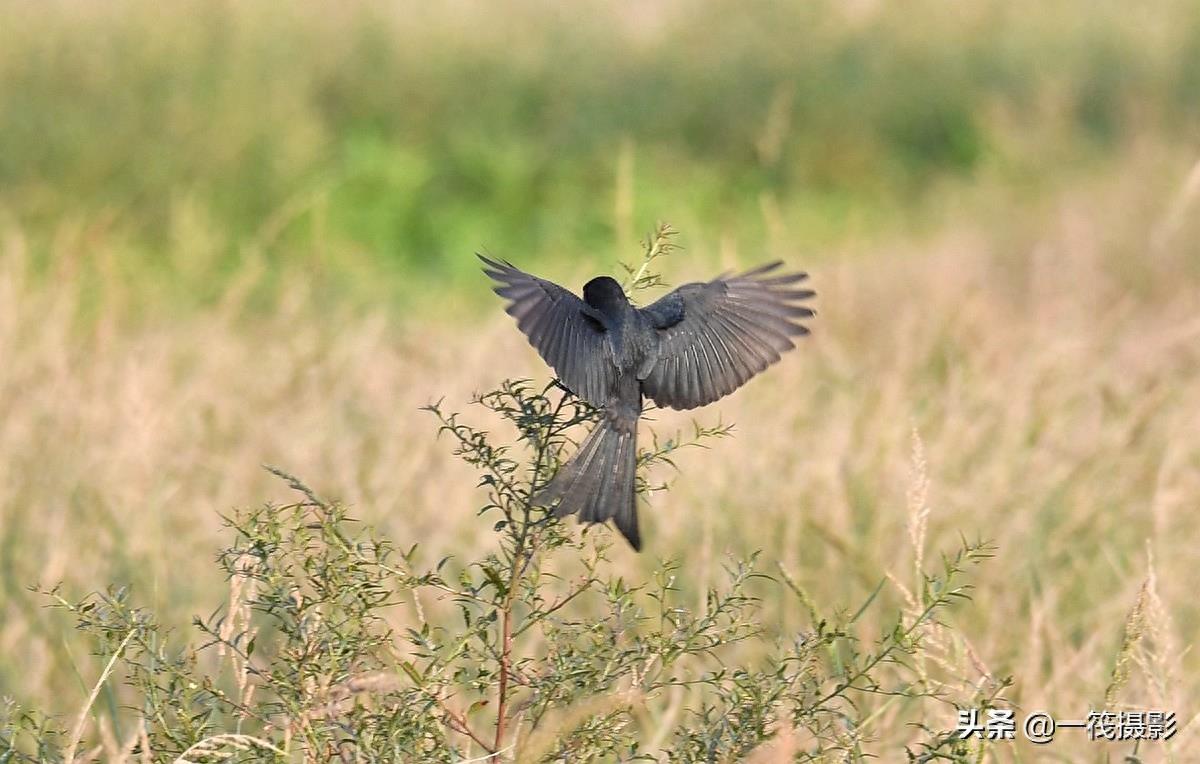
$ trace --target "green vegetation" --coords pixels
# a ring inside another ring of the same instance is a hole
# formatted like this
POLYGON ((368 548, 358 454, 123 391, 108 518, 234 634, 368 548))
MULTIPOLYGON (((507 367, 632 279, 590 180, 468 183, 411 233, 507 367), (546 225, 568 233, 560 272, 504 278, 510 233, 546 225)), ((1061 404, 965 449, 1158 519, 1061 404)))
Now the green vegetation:
POLYGON ((323 295, 410 296, 433 285, 461 290, 478 248, 538 264, 563 255, 609 266, 656 219, 670 219, 702 243, 727 236, 749 248, 776 247, 780 220, 805 249, 938 221, 948 187, 957 194, 979 180, 1029 196, 1129 148, 1148 134, 1173 143, 1194 134, 1200 115, 1200 13, 1194 3, 1170 0, 1130 13, 1122 2, 985 2, 945 9, 944 4, 713 2, 625 9, 598 3, 562 8, 535 2, 442 6, 216 4, 194 0, 166 8, 137 0, 123 0, 84 11, 69 3, 0 5, 0 211, 28 237, 46 269, 72 231, 82 247, 111 240, 120 275, 166 288, 173 303, 215 302, 250 260, 276 268, 316 269, 323 295))

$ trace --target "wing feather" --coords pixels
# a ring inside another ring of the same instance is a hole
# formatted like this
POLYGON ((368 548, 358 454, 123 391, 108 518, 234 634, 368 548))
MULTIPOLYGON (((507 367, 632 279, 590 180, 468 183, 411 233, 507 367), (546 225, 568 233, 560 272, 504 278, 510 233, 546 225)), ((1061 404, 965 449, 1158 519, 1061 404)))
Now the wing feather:
POLYGON ((756 374, 766 369, 773 362, 770 351, 758 341, 736 325, 728 316, 714 316, 715 323, 724 330, 729 340, 729 344, 734 347, 733 356, 744 365, 746 372, 742 384, 756 374))
POLYGON ((658 359, 643 383, 643 391, 660 406, 681 409, 695 408, 724 397, 781 358, 781 354, 795 347, 793 339, 810 332, 799 320, 813 317, 816 312, 800 303, 816 295, 813 291, 795 286, 807 278, 805 273, 781 273, 782 262, 773 262, 733 276, 724 276, 709 282, 685 284, 644 309, 659 334, 658 359))
POLYGON ((723 330, 716 322, 710 321, 708 326, 709 331, 704 335, 717 366, 716 385, 716 390, 719 397, 727 395, 740 385, 739 376, 735 361, 736 357, 733 351, 726 345, 723 330))
POLYGON ((517 320, 517 325, 540 355, 555 371, 562 383, 576 395, 597 406, 605 405, 615 378, 615 369, 609 345, 602 328, 587 316, 588 306, 575 294, 552 282, 525 273, 506 261, 498 261, 479 255, 485 266, 484 272, 498 284, 493 290, 509 302, 506 311, 517 320))

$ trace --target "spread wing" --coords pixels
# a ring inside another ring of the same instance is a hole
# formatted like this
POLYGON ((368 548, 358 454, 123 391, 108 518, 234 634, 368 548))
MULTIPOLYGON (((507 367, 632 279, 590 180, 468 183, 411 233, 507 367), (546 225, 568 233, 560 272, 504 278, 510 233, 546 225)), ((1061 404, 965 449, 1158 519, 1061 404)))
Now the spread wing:
POLYGON ((812 317, 815 312, 799 303, 815 295, 813 291, 795 287, 808 276, 804 273, 776 274, 782 263, 776 262, 733 276, 721 277, 706 283, 685 284, 644 309, 658 330, 660 341, 657 361, 643 381, 643 391, 659 405, 677 409, 689 409, 708 404, 732 392, 795 346, 791 338, 809 333, 797 320, 812 317))
POLYGON ((585 312, 591 310, 585 302, 568 290, 554 283, 523 272, 506 262, 479 256, 486 266, 484 273, 500 284, 493 290, 510 302, 505 311, 517 319, 518 327, 543 359, 554 369, 561 382, 577 396, 597 406, 606 405, 616 372, 608 342, 602 326, 585 312))

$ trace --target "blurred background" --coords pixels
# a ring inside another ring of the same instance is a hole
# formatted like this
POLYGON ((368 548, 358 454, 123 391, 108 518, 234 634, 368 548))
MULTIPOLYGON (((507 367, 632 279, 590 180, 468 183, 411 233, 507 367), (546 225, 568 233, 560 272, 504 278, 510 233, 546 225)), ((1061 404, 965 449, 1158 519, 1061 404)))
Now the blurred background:
MULTIPOLYGON (((270 461, 348 503, 404 546, 421 541, 431 557, 487 547, 491 525, 474 517, 480 496, 418 405, 444 396, 451 410, 506 377, 547 377, 479 273, 473 252, 484 251, 571 287, 640 257, 640 240, 661 219, 677 227, 684 250, 659 263, 672 284, 775 258, 811 272, 820 303, 813 338, 769 374, 697 417, 736 423, 738 437, 681 457, 677 488, 643 509, 647 554, 619 554, 619 564, 648 573, 662 557, 686 555, 698 591, 726 555, 762 550, 832 608, 862 602, 883 574, 912 584, 915 563, 966 536, 994 539, 999 557, 981 572, 975 605, 954 617, 971 642, 946 644, 946 660, 971 671, 1016 677, 1015 700, 1077 718, 1104 700, 1131 608, 1148 611, 1138 672, 1118 689, 1123 703, 1178 711, 1177 761, 1195 736, 1200 667, 1191 646, 1200 618, 1193 595, 1200 500, 1200 4, 1186 0, 1133 4, 1104 0, 702 2, 317 3, 0 1, 0 691, 63 712, 77 708, 97 668, 64 619, 25 587, 60 582, 79 595, 118 582, 179 625, 219 602, 225 587, 210 559, 221 543, 220 513, 288 495, 259 465, 270 461)), ((887 736, 903 740, 912 721, 952 727, 954 719, 910 719, 897 707, 880 717, 887 736)), ((781 604, 775 629, 800 629, 804 617, 781 604)), ((660 413, 651 427, 668 434, 689 419, 660 413)), ((902 585, 881 594, 903 608, 902 585)))

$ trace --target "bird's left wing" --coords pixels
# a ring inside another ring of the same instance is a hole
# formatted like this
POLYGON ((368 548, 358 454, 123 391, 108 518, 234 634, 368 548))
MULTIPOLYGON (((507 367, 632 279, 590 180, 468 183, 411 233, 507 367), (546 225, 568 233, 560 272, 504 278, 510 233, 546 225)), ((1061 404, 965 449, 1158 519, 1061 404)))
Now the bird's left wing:
POLYGON ((605 405, 613 385, 615 367, 605 333, 599 322, 587 315, 589 308, 585 302, 568 290, 552 282, 530 275, 503 261, 497 261, 478 255, 487 267, 484 272, 499 284, 493 291, 510 302, 505 311, 518 320, 518 326, 541 356, 555 371, 562 383, 579 397, 597 406, 605 405))
POLYGON ((658 358, 643 382, 643 391, 659 405, 677 409, 689 409, 708 404, 730 393, 780 358, 780 354, 794 347, 792 337, 809 333, 797 320, 814 316, 813 310, 798 304, 814 295, 813 291, 795 287, 808 276, 804 273, 776 274, 782 263, 776 262, 733 276, 721 277, 706 283, 687 283, 643 309, 659 332, 658 358))

